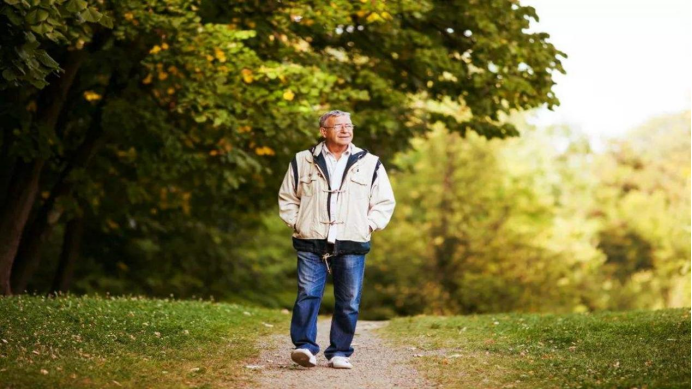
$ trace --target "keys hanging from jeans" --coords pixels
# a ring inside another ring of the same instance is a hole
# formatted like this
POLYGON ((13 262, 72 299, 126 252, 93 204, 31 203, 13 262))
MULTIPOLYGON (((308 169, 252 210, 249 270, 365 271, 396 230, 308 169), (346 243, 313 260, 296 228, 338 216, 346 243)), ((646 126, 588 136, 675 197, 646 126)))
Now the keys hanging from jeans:
POLYGON ((327 268, 329 274, 331 274, 331 269, 329 265, 328 258, 334 255, 326 252, 322 257, 323 261, 324 261, 327 268))

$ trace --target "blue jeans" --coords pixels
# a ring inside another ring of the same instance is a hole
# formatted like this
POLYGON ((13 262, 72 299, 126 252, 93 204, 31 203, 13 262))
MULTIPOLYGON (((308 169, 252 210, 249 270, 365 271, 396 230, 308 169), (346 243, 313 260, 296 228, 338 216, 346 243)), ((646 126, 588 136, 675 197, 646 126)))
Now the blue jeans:
MULTIPOLYGON (((330 345, 323 353, 329 360, 334 356, 341 356, 350 357, 354 350, 351 345, 355 332, 359 311, 364 273, 365 255, 339 255, 329 258, 334 286, 335 307, 332 319, 330 333, 330 345)), ((304 348, 309 350, 315 355, 321 350, 316 342, 317 328, 317 318, 328 275, 327 268, 320 255, 309 252, 298 251, 298 295, 294 306, 290 330, 292 342, 298 348, 304 348)))

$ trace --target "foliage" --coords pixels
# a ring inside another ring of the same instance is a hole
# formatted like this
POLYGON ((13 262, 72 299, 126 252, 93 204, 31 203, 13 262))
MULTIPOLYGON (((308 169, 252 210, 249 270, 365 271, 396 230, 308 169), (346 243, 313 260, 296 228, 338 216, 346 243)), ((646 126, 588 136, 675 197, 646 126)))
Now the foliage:
POLYGON ((593 173, 598 179, 600 184, 596 197, 599 205, 593 214, 603 223, 599 238, 601 249, 609 256, 604 270, 608 275, 607 285, 617 302, 612 305, 623 308, 682 306, 689 304, 690 285, 690 111, 681 114, 664 116, 653 120, 630 132, 625 139, 612 141, 609 151, 595 162, 593 173))
POLYGON ((4 0, 4 5, 0 6, 0 13, 6 19, 0 19, 0 23, 6 24, 8 28, 0 37, 0 60, 2 75, 0 82, 0 89, 23 86, 29 84, 40 89, 46 86, 48 76, 60 70, 59 64, 42 45, 49 47, 53 44, 71 46, 78 50, 91 41, 94 31, 94 26, 113 27, 113 17, 99 12, 99 1, 75 0, 4 0))
POLYGON ((560 152, 553 146, 560 134, 530 129, 524 123, 522 137, 514 141, 489 141, 470 135, 463 139, 440 128, 424 139, 417 140, 412 151, 399 156, 395 163, 402 169, 391 177, 399 205, 390 226, 373 241, 370 293, 366 307, 387 307, 393 311, 382 311, 385 316, 420 312, 451 313, 526 311, 569 311, 583 308, 581 299, 595 286, 589 286, 596 276, 597 264, 604 259, 592 242, 597 230, 576 207, 585 205, 583 196, 572 203, 569 198, 576 182, 560 174, 560 152))
MULTIPOLYGON (((548 34, 527 32, 531 21, 537 19, 534 9, 509 1, 399 2, 217 2, 192 0, 99 2, 93 4, 74 0, 62 4, 103 15, 98 28, 87 28, 88 18, 63 12, 51 14, 58 24, 81 31, 80 37, 52 42, 47 35, 36 39, 71 78, 48 74, 42 80, 50 84, 41 90, 16 79, 0 95, 3 130, 0 152, 5 168, 0 178, 12 178, 12 166, 46 160, 34 208, 50 207, 51 224, 59 225, 74 217, 84 217, 91 245, 82 252, 88 261, 102 265, 106 274, 123 262, 134 273, 147 268, 151 254, 136 250, 139 244, 159 250, 156 258, 177 258, 170 263, 186 262, 205 274, 184 275, 186 291, 216 276, 214 263, 233 261, 243 255, 226 246, 239 246, 241 234, 261 224, 257 213, 275 202, 275 191, 292 155, 315 141, 317 117, 326 110, 338 108, 356 113, 362 145, 386 158, 407 147, 410 137, 427 131, 429 122, 440 120, 459 133, 475 131, 489 138, 516 135, 514 128, 498 120, 498 113, 559 103, 551 91, 553 72, 563 72, 560 60, 565 56, 548 41, 548 34), (460 121, 456 112, 430 111, 416 102, 423 99, 435 102, 451 101, 458 109, 474 114, 460 121), (206 235, 217 248, 209 252, 191 240, 206 235), (66 82, 64 95, 55 97, 51 88, 66 82), (200 249, 172 252, 170 246, 200 249), (64 104, 51 111, 56 100, 64 104), (122 247, 111 251, 114 241, 122 247), (57 115, 46 125, 51 112, 57 115), (55 191, 65 183, 69 189, 55 191)), ((8 24, 13 36, 20 36, 31 28, 29 24, 8 24)), ((23 3, 4 3, 0 22, 5 24, 9 7, 26 7, 23 3)), ((1 46, 3 58, 11 59, 15 44, 1 46)), ((11 186, 0 180, 0 200, 11 186)), ((28 224, 45 222, 32 218, 28 224)), ((47 7, 47 2, 29 6, 47 7)))

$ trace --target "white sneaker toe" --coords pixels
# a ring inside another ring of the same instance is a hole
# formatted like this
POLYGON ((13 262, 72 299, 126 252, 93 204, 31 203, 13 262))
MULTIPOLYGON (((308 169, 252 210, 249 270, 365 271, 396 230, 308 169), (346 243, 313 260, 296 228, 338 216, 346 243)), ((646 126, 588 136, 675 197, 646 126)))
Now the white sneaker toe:
POLYGON ((336 356, 329 360, 328 366, 333 368, 340 369, 352 369, 353 367, 348 358, 346 357, 336 356))
POLYGON ((309 350, 300 348, 292 351, 291 356, 292 360, 301 366, 306 367, 314 367, 317 365, 316 358, 309 350))

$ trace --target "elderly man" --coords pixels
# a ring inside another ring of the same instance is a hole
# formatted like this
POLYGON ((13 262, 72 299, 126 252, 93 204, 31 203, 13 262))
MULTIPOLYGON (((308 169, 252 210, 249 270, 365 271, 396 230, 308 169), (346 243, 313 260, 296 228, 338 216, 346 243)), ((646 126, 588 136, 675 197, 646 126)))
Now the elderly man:
POLYGON ((354 129, 349 113, 336 110, 325 114, 318 120, 323 141, 310 149, 297 153, 290 164, 279 192, 280 217, 293 231, 293 245, 297 252, 298 280, 298 295, 294 306, 290 332, 295 348, 291 354, 292 360, 304 367, 316 367, 315 355, 321 350, 316 342, 317 318, 328 274, 333 277, 335 304, 330 333, 330 345, 324 352, 330 367, 352 369, 349 359, 354 350, 351 345, 355 332, 359 311, 366 255, 370 250, 370 240, 372 232, 384 229, 391 217, 395 206, 394 195, 385 170, 378 157, 352 144, 354 129))

